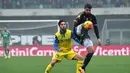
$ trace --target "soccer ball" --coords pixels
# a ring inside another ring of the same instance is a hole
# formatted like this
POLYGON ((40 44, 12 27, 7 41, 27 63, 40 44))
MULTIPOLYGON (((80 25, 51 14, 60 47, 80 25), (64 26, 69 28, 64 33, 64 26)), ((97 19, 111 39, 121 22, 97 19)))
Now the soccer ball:
POLYGON ((83 27, 88 30, 93 28, 93 23, 90 21, 86 21, 83 23, 83 27))

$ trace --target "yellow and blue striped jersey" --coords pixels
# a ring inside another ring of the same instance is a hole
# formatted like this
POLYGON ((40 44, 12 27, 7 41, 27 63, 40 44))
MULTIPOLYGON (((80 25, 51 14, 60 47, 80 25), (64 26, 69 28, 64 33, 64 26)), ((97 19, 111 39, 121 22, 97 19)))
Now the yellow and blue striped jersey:
POLYGON ((59 51, 61 49, 64 51, 62 52, 67 52, 71 50, 72 46, 72 37, 76 42, 80 43, 80 42, 76 37, 76 36, 72 34, 71 30, 67 29, 66 30, 66 31, 63 35, 62 31, 58 31, 55 35, 55 37, 54 46, 55 50, 59 51))

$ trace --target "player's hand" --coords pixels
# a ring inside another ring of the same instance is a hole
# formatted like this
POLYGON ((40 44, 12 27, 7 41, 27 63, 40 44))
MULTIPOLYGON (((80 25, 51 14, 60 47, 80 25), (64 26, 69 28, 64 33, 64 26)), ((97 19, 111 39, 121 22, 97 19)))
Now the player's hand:
POLYGON ((62 52, 64 50, 60 49, 59 52, 62 52))
POLYGON ((98 40, 98 45, 101 46, 102 44, 101 40, 99 38, 98 40))
POLYGON ((74 25, 75 25, 79 22, 77 20, 73 20, 74 25))

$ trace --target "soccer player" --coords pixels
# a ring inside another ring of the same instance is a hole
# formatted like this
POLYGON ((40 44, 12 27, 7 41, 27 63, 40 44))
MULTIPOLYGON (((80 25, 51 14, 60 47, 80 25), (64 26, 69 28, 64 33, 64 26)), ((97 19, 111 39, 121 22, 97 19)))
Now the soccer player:
POLYGON ((94 53, 94 50, 92 41, 90 40, 90 36, 88 34, 88 29, 87 31, 84 27, 83 29, 83 26, 82 26, 85 21, 91 21, 92 22, 94 27, 94 31, 96 35, 98 41, 98 45, 101 45, 102 44, 100 39, 99 34, 98 28, 96 24, 97 24, 97 21, 95 15, 94 16, 91 12, 92 6, 90 4, 86 4, 84 7, 84 11, 80 13, 79 14, 75 20, 74 21, 74 33, 77 37, 82 43, 83 47, 84 45, 88 51, 88 54, 87 54, 83 64, 82 69, 86 70, 85 69, 86 67, 90 61, 94 53))
POLYGON ((53 68, 55 64, 61 61, 62 61, 63 57, 64 58, 71 60, 77 60, 77 64, 76 73, 84 73, 84 71, 81 67, 83 63, 83 59, 82 56, 81 56, 75 52, 71 50, 72 46, 72 37, 76 42, 80 43, 80 41, 75 37, 76 36, 72 34, 71 30, 67 29, 66 24, 64 20, 60 20, 58 23, 59 27, 60 27, 60 31, 58 31, 55 35, 54 47, 56 51, 52 59, 52 60, 47 67, 45 71, 45 73, 50 73, 50 70, 53 68))
POLYGON ((10 31, 6 29, 8 28, 5 26, 4 25, 4 29, 1 33, 1 37, 3 42, 3 47, 5 51, 5 58, 11 58, 9 55, 9 48, 8 48, 10 41, 10 31))

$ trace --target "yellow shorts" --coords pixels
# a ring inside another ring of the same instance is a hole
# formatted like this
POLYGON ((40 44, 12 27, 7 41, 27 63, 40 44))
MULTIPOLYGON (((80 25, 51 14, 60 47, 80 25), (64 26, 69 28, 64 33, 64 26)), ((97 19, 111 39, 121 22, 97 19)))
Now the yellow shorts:
POLYGON ((55 54, 54 54, 52 59, 55 60, 53 59, 57 60, 61 60, 60 61, 64 58, 71 60, 77 55, 77 53, 71 50, 71 51, 65 53, 61 52, 55 52, 55 54))

